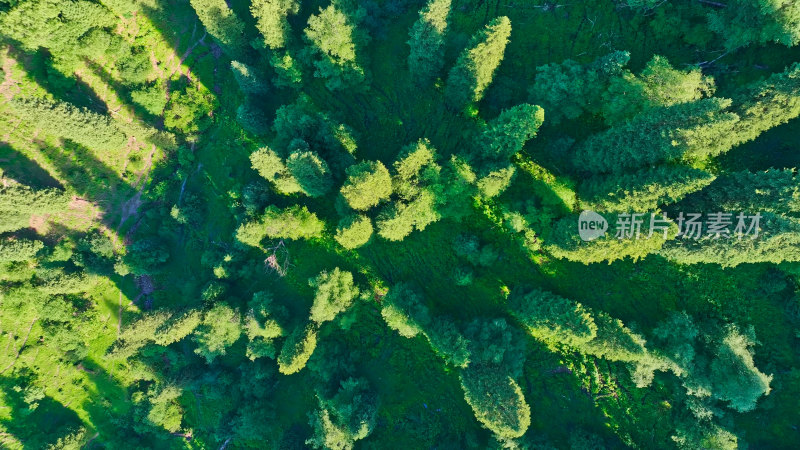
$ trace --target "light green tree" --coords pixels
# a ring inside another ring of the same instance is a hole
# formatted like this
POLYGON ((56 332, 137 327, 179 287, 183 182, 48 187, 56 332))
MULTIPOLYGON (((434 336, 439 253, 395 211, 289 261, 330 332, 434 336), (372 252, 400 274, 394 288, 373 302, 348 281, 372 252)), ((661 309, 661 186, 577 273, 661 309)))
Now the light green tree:
POLYGON ((505 50, 511 31, 511 21, 505 16, 493 19, 485 28, 474 35, 467 49, 462 52, 448 76, 445 92, 445 98, 451 109, 462 110, 471 103, 481 100, 486 89, 492 81, 495 72, 503 58, 505 50))

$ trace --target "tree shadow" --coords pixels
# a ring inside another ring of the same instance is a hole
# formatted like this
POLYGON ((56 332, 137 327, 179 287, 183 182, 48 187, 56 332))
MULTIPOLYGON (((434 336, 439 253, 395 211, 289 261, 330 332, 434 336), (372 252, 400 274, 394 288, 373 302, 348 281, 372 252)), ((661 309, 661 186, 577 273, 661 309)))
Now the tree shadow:
POLYGON ((3 400, 3 413, 0 422, 4 432, 0 438, 0 445, 8 442, 8 435, 12 436, 25 448, 47 448, 55 443, 59 437, 63 437, 75 431, 83 425, 78 415, 73 411, 42 392, 37 393, 37 388, 34 384, 33 375, 24 375, 6 376, 0 377, 0 394, 3 400))
POLYGON ((0 142, 0 167, 4 171, 4 176, 12 178, 27 185, 38 188, 56 188, 63 189, 61 183, 50 175, 47 171, 42 168, 35 162, 8 144, 0 142))

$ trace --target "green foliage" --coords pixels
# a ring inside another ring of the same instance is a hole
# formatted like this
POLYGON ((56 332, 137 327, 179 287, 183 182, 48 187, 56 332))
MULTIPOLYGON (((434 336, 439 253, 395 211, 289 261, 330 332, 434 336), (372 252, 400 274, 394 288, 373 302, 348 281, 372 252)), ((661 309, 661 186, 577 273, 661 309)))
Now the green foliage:
POLYGON ((44 248, 44 244, 40 241, 36 240, 16 239, 0 242, 0 264, 4 263, 22 261, 26 261, 34 259, 37 253, 44 248))
POLYGON ((448 25, 448 17, 451 6, 451 0, 429 0, 427 4, 419 13, 419 18, 410 29, 408 44, 410 48, 410 53, 408 59, 408 66, 417 83, 421 85, 427 84, 438 75, 442 67, 444 58, 444 39, 448 25))
POLYGON ((3 218, 0 228, 0 233, 14 231, 28 227, 31 216, 57 213, 66 210, 70 199, 64 192, 56 189, 47 189, 35 190, 22 184, 10 183, 0 187, 0 214, 3 218))
POLYGON ((341 188, 341 192, 342 196, 350 207, 357 210, 367 210, 377 205, 382 201, 388 199, 392 192, 392 186, 391 177, 385 166, 380 161, 365 161, 347 168, 347 179, 341 188))
POLYGON ((317 330, 314 325, 310 324, 295 328, 287 337, 284 342, 277 360, 278 366, 280 373, 287 375, 295 373, 303 369, 317 346, 317 330))
POLYGON ((775 170, 759 171, 758 172, 742 171, 727 174, 718 178, 703 192, 714 204, 727 211, 752 211, 778 213, 785 211, 795 213, 800 212, 800 186, 794 169, 775 170))
POLYGON ((313 278, 309 279, 309 285, 315 289, 315 294, 310 313, 310 320, 318 324, 332 320, 339 314, 348 309, 361 291, 354 285, 352 273, 343 271, 336 267, 330 272, 324 271, 313 278))
POLYGON ((765 44, 769 42, 775 42, 788 46, 797 45, 800 41, 800 5, 794 2, 785 0, 732 0, 726 4, 725 8, 709 12, 709 27, 723 37, 726 48, 731 51, 750 44, 765 44))
POLYGON ((724 110, 731 105, 731 100, 711 98, 662 108, 656 108, 643 112, 627 122, 600 133, 591 136, 578 147, 573 160, 576 166, 595 172, 619 172, 691 156, 701 157, 718 155, 731 148, 730 132, 740 118, 736 114, 724 110))
POLYGON ((236 61, 231 61, 231 69, 235 79, 241 91, 246 95, 265 94, 268 90, 267 85, 260 79, 256 73, 256 69, 246 64, 236 61))
POLYGON ((447 363, 457 367, 464 368, 468 366, 470 362, 469 340, 462 334, 451 320, 437 317, 433 319, 430 327, 426 329, 426 335, 432 347, 447 363))
POLYGON ((253 168, 263 177, 273 183, 276 189, 283 194, 290 194, 300 192, 302 188, 297 180, 292 176, 281 157, 274 151, 268 147, 263 147, 250 155, 250 160, 253 168))
POLYGON ((237 229, 236 238, 244 244, 257 247, 265 237, 281 239, 307 239, 320 237, 324 229, 324 222, 319 219, 304 206, 295 205, 282 210, 274 206, 268 207, 260 219, 244 223, 237 229))
POLYGON ((466 401, 472 408, 478 421, 501 439, 513 439, 522 436, 530 426, 531 412, 520 387, 513 378, 486 367, 472 365, 461 373, 460 378, 466 401))
POLYGON ((248 339, 247 348, 247 357, 252 360, 261 357, 266 357, 274 359, 276 355, 274 340, 284 335, 284 327, 280 324, 285 322, 288 316, 288 311, 274 301, 273 295, 265 291, 261 291, 254 294, 252 299, 248 304, 248 311, 244 321, 244 330, 248 339))
POLYGON ((282 48, 286 45, 290 29, 287 19, 288 15, 298 13, 300 6, 300 2, 296 0, 253 0, 250 5, 250 11, 252 15, 256 20, 256 27, 261 34, 263 39, 263 46, 274 50, 282 48))
POLYGON ((226 349, 238 340, 242 332, 241 321, 239 313, 230 306, 222 302, 216 302, 212 308, 205 312, 203 320, 194 332, 193 340, 199 345, 194 352, 205 358, 209 364, 217 357, 226 354, 226 349))
MULTIPOLYGON (((314 76, 325 79, 328 89, 334 90, 363 83, 365 76, 364 64, 360 60, 359 54, 363 46, 367 44, 370 37, 357 27, 357 16, 350 17, 338 7, 333 4, 324 9, 320 8, 319 14, 311 16, 308 20, 308 26, 304 31, 304 36, 310 45, 309 54, 315 68, 314 76)), ((363 14, 363 10, 358 9, 358 14, 363 14)))
POLYGON ((579 193, 584 208, 597 211, 620 212, 630 211, 636 212, 657 210, 659 206, 668 205, 679 201, 689 194, 701 190, 710 184, 716 178, 707 172, 689 167, 683 166, 662 165, 651 169, 643 169, 636 172, 610 176, 597 175, 584 181, 580 184, 579 193))
POLYGON ((362 246, 366 244, 370 241, 373 231, 373 226, 371 220, 367 217, 363 215, 351 215, 340 220, 334 237, 339 244, 348 249, 354 249, 362 246))
POLYGON ((534 137, 544 121, 544 110, 536 105, 522 104, 506 110, 502 111, 498 117, 491 121, 483 132, 474 153, 475 158, 486 163, 503 163, 521 150, 526 142, 534 137))
POLYGON ((115 18, 113 13, 98 3, 81 0, 64 1, 54 0, 36 0, 11 3, 12 8, 0 15, 0 27, 5 35, 21 43, 26 50, 35 51, 40 48, 48 49, 54 54, 67 57, 77 49, 80 38, 88 34, 92 30, 110 29, 115 24, 115 18))
POLYGON ((244 43, 243 37, 244 31, 244 24, 228 6, 224 0, 190 0, 191 5, 207 32, 219 42, 225 50, 236 56, 241 50, 244 43))
POLYGON ((296 150, 290 154, 286 161, 286 169, 288 173, 297 183, 300 187, 303 193, 311 197, 316 197, 324 195, 331 189, 333 182, 331 172, 328 164, 313 151, 304 151, 296 150))
POLYGON ((392 241, 400 241, 410 234, 415 229, 421 231, 425 229, 428 225, 439 220, 442 216, 436 211, 437 201, 435 194, 429 190, 423 190, 412 200, 408 202, 395 202, 382 212, 377 219, 378 234, 385 239, 392 241))
POLYGON ((162 86, 155 84, 153 85, 145 86, 131 92, 131 97, 132 101, 140 106, 152 115, 160 116, 165 109, 168 99, 162 86))
POLYGON ((13 111, 21 119, 32 126, 41 129, 44 133, 73 141, 90 149, 105 151, 119 151, 126 145, 126 136, 112 120, 108 115, 101 115, 65 102, 55 102, 43 99, 27 99, 16 97, 9 102, 13 111))
POLYGON ((305 442, 313 448, 326 449, 352 449, 355 442, 367 438, 375 426, 378 404, 376 395, 370 391, 367 380, 350 378, 341 382, 338 392, 330 399, 324 399, 318 396, 319 408, 310 417, 310 423, 312 430, 312 437, 305 442))
POLYGON ((401 283, 393 286, 382 300, 382 305, 381 314, 389 327, 395 330, 402 336, 407 338, 411 338, 422 332, 431 322, 430 314, 427 307, 418 293, 412 289, 409 285, 401 283))
POLYGON ((764 374, 755 367, 751 347, 755 344, 750 338, 733 327, 728 330, 719 347, 716 357, 711 364, 712 393, 715 397, 728 403, 731 408, 743 412, 755 409, 757 399, 763 395, 767 395, 771 392, 770 383, 773 377, 764 374))
POLYGON ((800 261, 800 253, 796 244, 800 241, 800 223, 797 219, 777 216, 765 212, 758 221, 759 230, 757 238, 754 229, 748 233, 749 227, 755 223, 745 211, 746 218, 739 219, 737 214, 731 214, 730 219, 729 235, 714 239, 709 235, 704 239, 678 239, 667 243, 659 253, 669 259, 682 264, 714 263, 726 267, 763 262, 780 263, 786 261, 800 261), (736 227, 742 222, 741 234, 736 232, 736 227))
POLYGON ((461 54, 448 75, 445 96, 447 103, 452 109, 461 110, 467 107, 469 103, 481 100, 486 89, 490 84, 496 70, 503 58, 511 31, 511 23, 508 17, 496 17, 485 28, 474 35, 468 46, 461 54))
POLYGON ((169 101, 164 112, 164 125, 168 128, 188 134, 201 132, 207 129, 212 123, 211 112, 218 107, 216 97, 200 83, 195 83, 186 86, 185 90, 172 93, 169 101))
POLYGON ((609 229, 605 236, 589 241, 580 240, 578 216, 573 215, 559 219, 546 239, 545 251, 558 258, 563 258, 585 264, 590 264, 605 261, 611 262, 631 257, 634 261, 661 250, 664 245, 678 234, 678 227, 673 223, 668 223, 667 235, 665 239, 664 232, 656 227, 662 224, 652 221, 649 214, 642 213, 639 239, 632 237, 617 238, 616 233, 615 225, 619 220, 619 216, 615 214, 605 214, 604 218, 608 221, 609 229), (651 223, 654 233, 650 234, 651 223))
POLYGON ((527 293, 521 290, 515 291, 510 300, 511 312, 527 330, 531 335, 539 339, 561 343, 575 348, 579 348, 596 337, 598 328, 590 311, 582 305, 549 292, 538 289, 534 289, 527 293))
POLYGON ((513 378, 521 375, 526 356, 525 349, 525 340, 521 332, 502 318, 477 318, 468 324, 464 333, 471 345, 470 351, 471 357, 470 368, 474 365, 494 367, 500 372, 510 374, 513 378))

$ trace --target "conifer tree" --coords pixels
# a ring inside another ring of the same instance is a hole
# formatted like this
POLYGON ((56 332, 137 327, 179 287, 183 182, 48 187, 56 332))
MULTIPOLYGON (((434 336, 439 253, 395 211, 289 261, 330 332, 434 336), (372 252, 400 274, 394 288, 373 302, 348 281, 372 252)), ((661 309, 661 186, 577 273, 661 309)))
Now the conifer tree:
POLYGON ((225 354, 227 348, 231 346, 240 336, 242 331, 239 314, 230 306, 222 302, 218 302, 209 310, 204 315, 203 320, 194 332, 194 339, 198 346, 195 350, 196 353, 204 357, 209 364, 217 357, 225 354))
POLYGON ((636 212, 657 210, 659 206, 669 205, 680 200, 690 193, 698 191, 707 186, 714 180, 714 176, 704 171, 681 165, 664 165, 649 169, 645 169, 635 172, 609 176, 597 175, 581 183, 579 189, 579 194, 585 209, 612 212, 636 212))
POLYGON ((718 264, 724 267, 731 267, 744 264, 769 262, 777 264, 786 261, 793 262, 800 261, 800 219, 778 216, 768 213, 742 211, 730 214, 727 219, 730 223, 727 229, 729 234, 716 238, 708 234, 708 229, 704 229, 704 239, 678 239, 668 242, 659 253, 666 258, 682 264, 718 264), (758 221, 759 231, 755 236, 755 221, 752 217, 757 213, 761 215, 758 221), (737 232, 741 221, 742 228, 737 232), (740 221, 739 214, 744 214, 740 221))
POLYGON ((306 39, 310 45, 310 52, 315 70, 315 76, 326 80, 326 86, 332 90, 339 89, 358 84, 364 81, 366 75, 363 64, 359 61, 361 48, 368 42, 368 36, 357 27, 345 12, 333 5, 329 5, 326 9, 320 9, 319 13, 310 17, 304 33, 306 39))
POLYGON ((262 36, 262 45, 273 50, 280 49, 286 46, 289 33, 289 25, 287 21, 287 16, 291 14, 298 14, 301 3, 297 0, 252 0, 250 7, 251 14, 256 20, 256 27, 262 36))
POLYGON ((273 205, 267 208, 261 218, 242 224, 237 230, 236 239, 245 244, 252 246, 259 246, 264 237, 284 239, 308 239, 321 236, 324 226, 324 222, 317 218, 316 214, 309 212, 307 208, 296 205, 281 210, 273 205))
POLYGON ((552 293, 538 289, 534 289, 527 292, 523 289, 517 289, 512 295, 510 301, 511 312, 522 324, 532 336, 543 340, 557 342, 576 348, 597 337, 597 328, 590 310, 579 303, 564 298, 552 293))
POLYGON ((315 277, 309 280, 309 285, 315 289, 315 295, 310 314, 310 320, 318 324, 332 320, 339 314, 349 308, 361 291, 354 285, 352 272, 343 271, 336 267, 331 272, 323 271, 315 277))
POLYGON ((710 98, 661 108, 656 108, 643 112, 629 121, 597 134, 591 136, 578 147, 573 160, 576 166, 589 171, 601 173, 610 172, 617 173, 666 161, 677 160, 684 157, 705 157, 717 155, 732 148, 731 131, 738 121, 740 116, 726 110, 731 104, 731 99, 710 98))
POLYGON ((22 184, 11 183, 0 187, 0 215, 3 219, 0 223, 0 233, 15 231, 28 226, 31 216, 57 213, 67 209, 70 199, 64 192, 57 189, 49 189, 35 190, 22 184))
POLYGON ((293 332, 289 334, 284 342, 277 360, 279 372, 286 375, 295 373, 303 369, 317 346, 317 328, 312 324, 307 324, 309 325, 296 327, 293 332))
POLYGON ((190 0, 191 5, 203 25, 211 36, 217 40, 227 52, 235 56, 241 52, 244 44, 244 24, 229 7, 225 0, 190 0))
POLYGON ((718 177, 703 193, 711 202, 722 210, 739 212, 746 211, 770 212, 776 214, 788 212, 795 213, 800 212, 800 184, 796 171, 792 169, 772 170, 755 172, 745 171, 735 172, 718 177))
POLYGON ((296 150, 290 154, 286 161, 286 167, 287 171, 300 187, 305 194, 311 197, 318 197, 324 195, 331 189, 333 182, 331 171, 326 161, 319 157, 316 152, 296 150))
POLYGON ((58 137, 68 139, 91 150, 106 151, 119 151, 126 145, 126 136, 109 116, 98 114, 84 108, 79 108, 69 103, 63 102, 55 102, 43 99, 24 99, 18 96, 9 101, 12 111, 28 124, 34 127, 41 129, 44 133, 58 137))
POLYGON ((725 47, 731 51, 750 44, 765 44, 769 42, 775 42, 788 46, 793 46, 800 43, 800 4, 791 0, 732 0, 726 3, 727 7, 709 12, 709 24, 711 29, 721 35, 725 41, 725 47))
POLYGON ((261 80, 259 78, 256 72, 256 69, 246 64, 233 60, 235 61, 231 61, 231 68, 235 79, 241 91, 246 95, 263 94, 268 91, 266 84, 261 80))
POLYGON ((472 409, 478 421, 502 440, 514 439, 523 435, 530 425, 531 417, 530 407, 527 403, 520 387, 512 377, 487 367, 472 365, 460 373, 461 385, 465 395, 465 399, 472 409))
POLYGON ((462 110, 471 103, 481 100, 485 90, 490 84, 496 70, 504 56, 505 49, 511 32, 511 21, 506 17, 499 17, 492 20, 485 28, 474 35, 468 47, 462 52, 448 76, 445 94, 446 101, 453 110, 462 110))
POLYGON ((382 201, 388 199, 392 192, 391 176, 385 166, 379 161, 364 161, 346 169, 348 177, 341 189, 342 196, 350 207, 357 210, 367 210, 377 205, 382 201))
POLYGON ((451 0, 429 0, 427 4, 419 13, 419 18, 411 28, 410 37, 407 43, 410 47, 410 53, 408 59, 409 68, 417 84, 424 85, 430 82, 432 78, 436 77, 441 69, 444 57, 444 39, 448 24, 448 17, 451 6, 451 0))
POLYGON ((360 247, 368 243, 371 238, 373 231, 373 227, 372 222, 369 217, 362 215, 352 215, 342 219, 339 223, 334 237, 339 244, 346 248, 351 249, 360 247))
POLYGON ((507 163, 510 157, 519 152, 527 141, 533 138, 544 121, 545 116, 542 108, 528 104, 523 104, 502 111, 498 116, 490 122, 482 134, 473 153, 474 157, 485 164, 507 163))

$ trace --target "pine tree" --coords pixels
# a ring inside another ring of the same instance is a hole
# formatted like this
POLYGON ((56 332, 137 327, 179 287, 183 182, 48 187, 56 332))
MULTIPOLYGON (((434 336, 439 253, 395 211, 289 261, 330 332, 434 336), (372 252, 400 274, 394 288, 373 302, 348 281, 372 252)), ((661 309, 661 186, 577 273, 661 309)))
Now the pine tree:
POLYGON ((800 64, 795 63, 783 72, 774 74, 762 82, 756 82, 746 87, 739 95, 735 96, 735 112, 741 117, 741 121, 735 126, 730 145, 736 145, 753 140, 766 131, 800 116, 800 64))
POLYGON ((398 201, 388 206, 382 211, 376 220, 379 235, 385 239, 393 241, 401 241, 414 230, 422 231, 430 224, 439 220, 441 216, 437 210, 438 202, 436 196, 432 191, 426 189, 421 191, 413 200, 407 202, 398 201))
POLYGON ((218 41, 227 52, 234 56, 238 55, 243 50, 244 40, 244 24, 228 6, 225 0, 190 0, 191 5, 203 25, 209 34, 218 41))
POLYGON ((342 219, 339 223, 334 237, 339 244, 348 249, 352 249, 360 247, 368 243, 371 238, 373 231, 373 227, 372 222, 369 217, 362 215, 352 215, 342 219))
POLYGON ((315 70, 315 76, 326 80, 326 86, 332 90, 339 89, 358 84, 364 81, 366 75, 363 64, 359 60, 358 54, 363 46, 368 42, 368 38, 348 17, 344 12, 333 5, 329 5, 326 9, 320 9, 319 13, 310 17, 304 33, 306 39, 310 45, 310 52, 315 70))
POLYGON ((231 61, 231 68, 235 79, 242 93, 248 95, 265 94, 268 90, 266 84, 260 79, 256 73, 256 69, 246 64, 236 61, 231 61))
POLYGON ((791 0, 732 0, 726 3, 726 8, 709 12, 709 25, 711 29, 724 37, 726 48, 731 51, 750 44, 765 44, 769 42, 775 42, 788 46, 793 46, 800 43, 800 4, 791 0))
POLYGON ((397 331, 402 337, 411 338, 423 332, 431 322, 430 312, 419 294, 407 284, 403 283, 399 283, 392 287, 383 299, 382 304, 381 314, 388 326, 397 331))
POLYGON ((513 378, 488 367, 471 365, 467 369, 463 370, 460 375, 461 385, 465 395, 465 399, 472 409, 479 422, 503 440, 518 438, 524 434, 530 425, 531 417, 531 412, 520 387, 513 378))
POLYGON ((255 170, 264 178, 273 183, 278 191, 285 194, 290 194, 302 191, 302 188, 299 183, 289 171, 286 165, 279 155, 269 147, 263 147, 251 154, 250 159, 252 167, 255 170))
MULTIPOLYGON (((748 232, 749 227, 754 224, 752 219, 743 218, 743 229, 740 237, 736 232, 736 228, 739 224, 737 217, 740 211, 729 216, 731 224, 728 228, 731 235, 714 239, 707 235, 702 239, 678 239, 668 242, 659 253, 666 258, 682 264, 718 264, 724 267, 731 267, 743 264, 768 262, 777 264, 786 261, 795 262, 800 261, 800 220, 793 218, 777 216, 769 213, 762 214, 758 222, 760 230, 756 238, 753 230, 748 232)), ((748 217, 757 212, 750 213, 743 211, 748 217)), ((704 228, 703 233, 708 233, 704 228)))
POLYGON ((244 330, 248 339, 247 348, 247 357, 252 360, 262 357, 275 358, 276 352, 274 340, 284 335, 284 324, 288 317, 288 311, 283 307, 275 303, 272 294, 263 290, 254 294, 248 305, 248 310, 244 322, 244 330))
POLYGON ((739 118, 736 114, 725 110, 731 105, 731 100, 715 98, 710 98, 668 107, 656 108, 643 112, 627 122, 600 133, 591 136, 577 148, 573 160, 576 166, 586 170, 598 173, 614 172, 618 173, 626 170, 635 169, 661 162, 677 160, 684 157, 694 157, 699 158, 717 155, 732 148, 731 132, 739 118))
POLYGON ((540 107, 528 104, 522 104, 503 111, 496 118, 491 121, 483 132, 473 153, 478 160, 493 163, 506 163, 510 157, 519 152, 527 141, 533 138, 544 121, 544 110, 540 107))
MULTIPOLYGON (((639 238, 629 237, 617 238, 616 233, 619 216, 615 214, 603 214, 608 223, 608 230, 604 236, 590 241, 583 241, 579 235, 579 223, 577 215, 567 216, 557 221, 554 225, 552 230, 545 238, 545 250, 553 256, 585 264, 590 264, 604 261, 611 262, 629 257, 635 261, 648 255, 660 251, 665 243, 677 235, 678 229, 674 222, 669 222, 666 240, 662 229, 658 228, 662 224, 658 222, 652 222, 654 233, 650 235, 651 219, 650 214, 642 213, 639 238)), ((661 220, 660 216, 656 214, 656 219, 661 220)), ((632 218, 628 215, 626 219, 632 218)))
POLYGON ((340 270, 337 266, 331 272, 323 271, 315 277, 309 280, 309 285, 315 289, 315 295, 310 314, 310 320, 318 324, 333 320, 336 316, 350 307, 355 299, 361 291, 354 285, 352 273, 340 270))
POLYGON ((700 190, 709 185, 716 177, 704 171, 685 166, 662 165, 651 169, 645 169, 635 172, 609 176, 597 175, 580 184, 579 193, 584 209, 612 212, 637 212, 657 210, 659 206, 668 205, 679 201, 687 195, 700 190))
POLYGON ((444 55, 444 38, 448 25, 447 21, 451 6, 451 0, 429 0, 427 4, 419 13, 419 19, 415 22, 410 31, 410 37, 407 43, 410 47, 410 53, 408 59, 409 68, 415 80, 419 85, 425 85, 438 75, 443 63, 444 55))
POLYGON ((357 210, 367 210, 377 205, 382 201, 388 199, 392 192, 391 176, 385 166, 379 161, 364 161, 346 169, 348 177, 341 189, 342 196, 350 207, 357 210))
POLYGON ((67 210, 70 199, 64 192, 56 189, 50 189, 34 190, 22 184, 10 183, 5 186, 0 186, 0 216, 4 218, 0 223, 0 233, 15 231, 28 226, 31 216, 57 213, 67 210))
POLYGON ((754 344, 753 340, 734 327, 730 327, 719 346, 716 357, 712 362, 710 368, 712 395, 716 398, 728 402, 730 407, 741 412, 746 412, 755 409, 757 400, 763 395, 768 395, 771 390, 770 384, 773 376, 762 373, 755 365, 751 348, 754 344))
POLYGON ((43 99, 24 99, 17 96, 8 102, 13 112, 21 118, 26 124, 41 129, 44 133, 58 137, 68 139, 89 149, 109 152, 122 150, 126 144, 127 138, 117 125, 109 116, 98 114, 84 108, 79 108, 69 103, 61 102, 55 102, 43 99))
POLYGON ((590 310, 579 303, 564 298, 552 293, 538 289, 534 289, 527 292, 520 288, 512 294, 510 300, 511 314, 518 319, 532 336, 547 341, 563 343, 574 348, 578 348, 597 336, 597 328, 590 310))
POLYGON ((273 205, 267 208, 260 219, 244 223, 237 229, 236 238, 244 244, 252 246, 259 246, 262 240, 266 237, 282 239, 308 239, 321 236, 324 229, 324 222, 317 218, 316 214, 309 212, 307 208, 296 205, 281 210, 273 205))
POLYGON ((44 47, 57 57, 68 57, 79 52, 80 38, 89 35, 93 29, 105 34, 116 24, 116 17, 110 10, 98 3, 84 0, 70 1, 48 0, 37 0, 33 1, 7 3, 11 8, 0 13, 0 27, 4 35, 22 44, 23 49, 33 52, 44 47))
POLYGON ((724 211, 751 211, 768 212, 776 214, 787 212, 800 213, 800 185, 795 169, 776 170, 770 170, 757 172, 743 171, 727 174, 716 179, 703 193, 709 201, 724 211))
POLYGON ((499 17, 492 20, 485 28, 474 35, 467 49, 463 51, 448 76, 445 94, 445 98, 450 108, 457 110, 462 110, 471 103, 481 100, 485 90, 491 82, 495 72, 503 58, 505 50, 511 31, 511 21, 506 17, 499 17))
POLYGON ((198 345, 194 352, 204 357, 209 364, 217 357, 225 354, 227 348, 237 341, 242 332, 239 314, 230 306, 222 302, 216 302, 212 308, 205 313, 202 321, 195 331, 193 339, 198 345))
POLYGON ((322 449, 352 449, 355 442, 366 438, 373 430, 377 418, 378 406, 378 397, 370 388, 368 381, 362 378, 357 379, 351 377, 341 382, 339 389, 333 397, 328 399, 318 395, 319 409, 310 415, 310 423, 312 430, 312 437, 305 442, 313 448, 322 449))
POLYGON ((290 29, 287 19, 287 15, 299 13, 300 3, 298 0, 252 0, 250 7, 251 14, 256 20, 256 27, 261 34, 263 39, 263 46, 275 50, 285 47, 287 42, 290 29))
POLYGON ((317 346, 317 328, 312 324, 307 324, 309 325, 296 327, 293 332, 289 334, 284 342, 277 360, 280 373, 287 375, 295 373, 303 369, 317 346))
POLYGON ((331 171, 326 161, 319 157, 316 152, 296 150, 290 154, 286 161, 286 167, 287 171, 298 184, 303 192, 310 197, 318 197, 324 195, 331 189, 333 182, 331 171))

